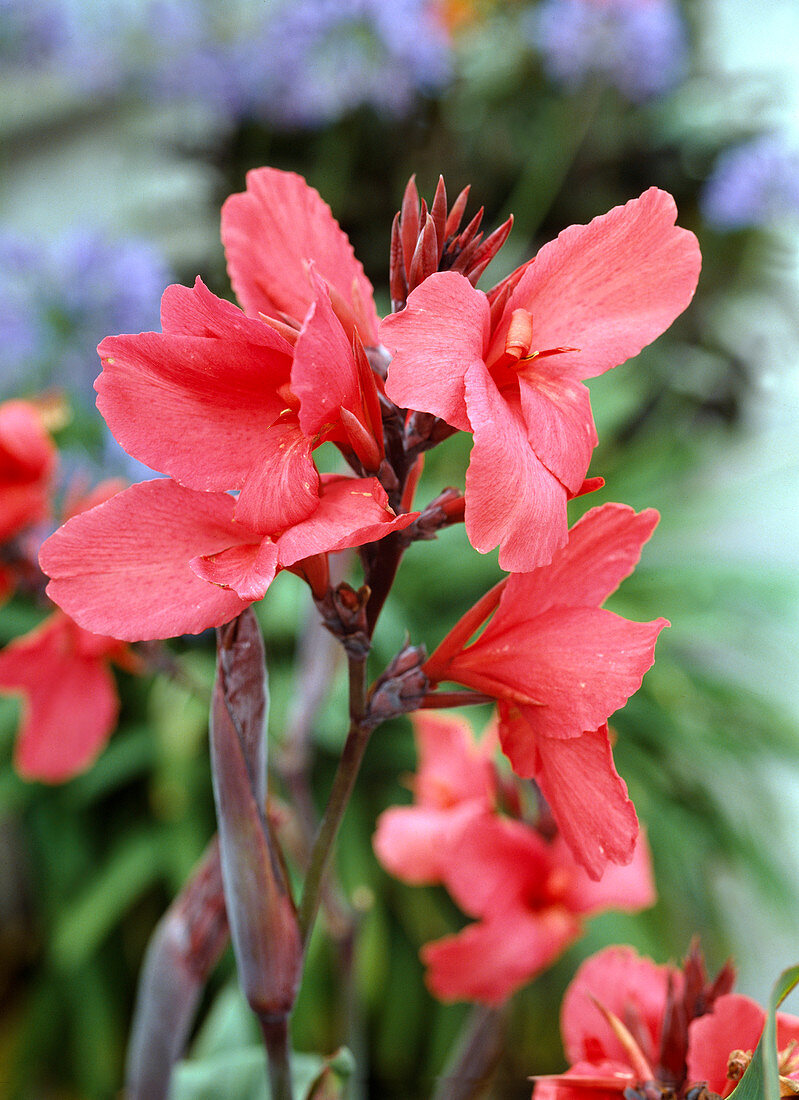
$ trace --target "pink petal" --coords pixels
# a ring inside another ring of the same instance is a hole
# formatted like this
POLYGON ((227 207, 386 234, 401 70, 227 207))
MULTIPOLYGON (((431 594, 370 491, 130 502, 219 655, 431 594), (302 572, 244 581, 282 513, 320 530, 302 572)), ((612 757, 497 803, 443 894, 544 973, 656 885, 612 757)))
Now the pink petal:
POLYGON ((236 521, 253 530, 273 534, 305 520, 315 511, 319 502, 319 476, 311 454, 312 443, 301 431, 296 416, 286 416, 265 430, 261 442, 261 453, 250 469, 236 502, 235 515, 236 521))
POLYGON ((376 478, 356 478, 328 475, 322 477, 319 505, 309 518, 288 529, 279 538, 280 567, 286 568, 298 561, 318 553, 333 552, 379 540, 392 532, 404 529, 417 517, 419 513, 407 513, 397 517, 388 505, 387 495, 376 478))
POLYGON ((628 1056, 604 1016, 594 1003, 596 999, 623 1021, 633 1014, 641 1024, 648 1041, 643 1052, 651 1065, 657 1060, 665 1008, 669 974, 676 979, 676 973, 670 967, 657 965, 648 958, 639 957, 632 947, 614 946, 603 950, 588 959, 580 966, 564 997, 561 1013, 561 1029, 567 1060, 571 1063, 589 1062, 598 1065, 608 1060, 629 1066, 628 1056))
MULTIPOLYGON (((493 685, 490 693, 501 699, 507 686, 509 699, 525 695, 542 705, 524 708, 524 717, 537 736, 570 738, 599 727, 639 689, 644 675, 654 662, 654 646, 660 630, 669 623, 663 619, 650 623, 632 622, 603 609, 555 607, 529 621, 506 627, 502 615, 502 604, 480 638, 450 662, 449 675, 453 680, 482 691, 493 685)), ((518 596, 512 574, 501 600, 513 608, 518 596)))
POLYGON ((554 607, 598 607, 634 569, 640 557, 642 546, 650 536, 659 518, 655 509, 648 509, 638 514, 626 505, 609 503, 591 510, 570 529, 567 545, 558 550, 550 563, 529 573, 515 575, 509 579, 498 613, 504 628, 516 626, 554 607))
MULTIPOLYGON (((573 739, 539 738, 533 742, 537 751, 537 759, 533 774, 575 859, 595 880, 601 876, 608 863, 627 864, 632 859, 638 831, 638 821, 633 804, 627 795, 626 785, 615 769, 606 726, 573 739)), ((502 724, 501 729, 503 748, 517 773, 529 776, 530 740, 520 746, 518 723, 511 727, 502 724)))
POLYGON ((475 440, 466 477, 466 529, 471 544, 483 554, 500 545, 499 568, 512 572, 527 572, 550 560, 557 549, 567 541, 566 489, 545 467, 530 447, 517 398, 499 392, 483 364, 470 365, 466 375, 466 399, 475 440))
POLYGON ((199 579, 188 564, 192 558, 219 552, 240 542, 244 533, 233 524, 234 498, 224 493, 199 493, 165 479, 137 484, 95 508, 73 518, 45 542, 40 553, 41 569, 52 578, 47 594, 87 630, 129 640, 166 638, 200 631, 232 619, 249 604, 233 593, 199 579))
POLYGON ((589 466, 593 450, 598 441, 591 408, 589 391, 569 370, 558 363, 560 356, 532 362, 519 372, 520 400, 529 440, 538 457, 551 473, 573 494, 579 490, 589 466))
POLYGON ((489 335, 490 311, 486 297, 457 272, 434 273, 411 293, 405 309, 384 319, 380 327, 380 339, 393 354, 386 385, 387 395, 399 406, 432 413, 457 429, 470 431, 470 422, 465 403, 464 379, 469 365, 482 363, 489 335))
POLYGON ((267 537, 261 544, 250 544, 235 546, 217 553, 192 559, 189 564, 193 572, 204 581, 234 591, 243 601, 252 602, 262 599, 277 572, 278 551, 277 544, 267 537))
POLYGON ((689 1047, 687 1057, 688 1082, 707 1081, 709 1089, 722 1094, 727 1078, 727 1068, 729 1056, 734 1050, 754 1051, 763 1029, 765 1021, 765 1011, 755 1002, 742 994, 727 994, 716 999, 712 1011, 694 1020, 689 1026, 689 1047))
POLYGON ((161 304, 161 322, 163 332, 168 334, 218 338, 261 346, 290 357, 292 353, 292 346, 273 328, 261 319, 249 317, 239 308, 229 301, 216 297, 198 276, 192 288, 176 284, 168 287, 163 294, 161 304))
POLYGON ((631 1069, 614 1062, 604 1062, 597 1065, 586 1062, 580 1062, 570 1068, 565 1074, 558 1076, 537 1077, 533 1096, 535 1100, 620 1100, 626 1088, 635 1084, 636 1080, 635 1075, 631 1069))
MULTIPOLYGON (((572 912, 587 915, 609 909, 634 912, 651 907, 657 900, 650 849, 643 831, 638 836, 632 860, 622 867, 614 863, 608 864, 600 880, 593 880, 582 867, 576 866, 564 895, 564 903, 572 912)), ((564 843, 559 836, 556 845, 564 843)))
POLYGON ((299 321, 304 317, 314 297, 307 273, 307 262, 312 261, 320 275, 352 306, 362 339, 366 345, 376 345, 378 320, 374 305, 372 287, 354 253, 348 239, 317 192, 298 175, 271 168, 262 168, 247 172, 247 191, 229 197, 223 206, 221 232, 231 280, 237 296, 248 313, 276 316, 282 313, 299 321))
POLYGON ((572 226, 540 250, 512 293, 503 315, 507 324, 514 309, 524 308, 533 315, 534 347, 545 349, 567 346, 581 350, 559 356, 559 367, 582 379, 596 376, 632 357, 667 329, 692 300, 702 262, 695 235, 675 226, 676 207, 670 195, 653 187, 640 196, 583 226, 572 226))
POLYGON ((422 806, 397 807, 387 810, 380 815, 373 841, 374 850, 381 864, 393 875, 412 885, 434 884, 442 882, 447 864, 457 857, 457 847, 460 834, 467 823, 484 811, 484 805, 478 800, 461 802, 449 809, 433 809, 422 806))
POLYGON ((488 921, 469 925, 460 933, 426 945, 422 948, 421 956, 428 969, 426 980, 431 992, 442 1001, 469 1000, 492 1006, 499 1005, 553 961, 580 933, 580 923, 564 910, 553 909, 532 915, 520 908, 508 907, 504 912, 488 921))
POLYGON ((418 748, 419 763, 414 782, 414 789, 417 802, 422 805, 444 809, 463 801, 480 800, 487 809, 492 804, 496 782, 491 757, 492 748, 490 740, 476 744, 470 723, 459 716, 420 711, 411 716, 418 748))
POLYGON ((296 344, 291 377, 292 390, 300 400, 299 422, 303 432, 310 437, 323 434, 339 421, 339 410, 342 406, 356 414, 361 404, 361 399, 357 368, 350 342, 333 310, 328 293, 320 279, 313 272, 316 297, 305 319, 296 344))
POLYGON ((274 348, 234 340, 156 333, 109 337, 98 347, 104 370, 95 383, 98 407, 116 438, 132 456, 192 488, 207 490, 240 488, 252 466, 259 462, 264 432, 285 409, 285 401, 277 391, 289 379, 290 357, 274 348))
POLYGON ((445 868, 444 882, 453 898, 464 911, 472 916, 493 918, 510 907, 518 906, 531 911, 546 905, 545 884, 552 866, 552 854, 548 845, 536 831, 521 821, 501 817, 493 812, 485 812, 470 822, 460 835, 456 856, 445 868))
POLYGON ((64 781, 90 765, 106 742, 116 723, 119 706, 114 680, 104 658, 84 655, 79 642, 80 628, 57 611, 33 632, 12 642, 0 655, 0 690, 20 693, 23 697, 22 722, 15 757, 16 767, 24 777, 54 783, 64 781))

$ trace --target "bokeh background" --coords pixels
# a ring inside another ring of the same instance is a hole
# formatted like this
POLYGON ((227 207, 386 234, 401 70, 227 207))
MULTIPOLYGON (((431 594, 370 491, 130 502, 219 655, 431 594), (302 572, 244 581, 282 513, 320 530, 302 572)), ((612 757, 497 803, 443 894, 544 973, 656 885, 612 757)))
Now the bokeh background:
MULTIPOLYGON (((591 471, 606 477, 606 489, 574 512, 607 498, 660 509, 663 519, 638 571, 610 606, 631 617, 671 619, 643 689, 616 718, 616 759, 651 839, 661 900, 647 915, 596 918, 586 938, 514 1001, 501 1096, 528 1096, 527 1074, 561 1068, 557 1005, 580 958, 608 942, 630 942, 659 961, 681 957, 698 933, 713 968, 733 953, 742 973, 739 988, 763 1000, 778 970, 799 960, 799 854, 798 443, 799 9, 791 0, 247 0, 0 0, 0 398, 54 394, 68 403, 58 428, 60 490, 113 475, 138 480, 142 471, 110 440, 93 406, 97 342, 106 334, 156 328, 161 290, 200 275, 218 294, 230 294, 218 232, 218 207, 252 167, 268 164, 301 172, 323 194, 350 236, 386 311, 388 230, 411 172, 429 200, 441 172, 451 195, 471 183, 470 215, 484 204, 489 229, 513 212, 514 233, 488 274, 490 286, 564 227, 592 217, 656 184, 675 194, 681 223, 700 237, 705 269, 691 309, 654 347, 591 385, 600 442, 591 471)), ((201 853, 214 828, 206 740, 214 640, 200 636, 147 652, 147 675, 119 674, 122 720, 107 750, 87 773, 59 787, 24 781, 11 764, 20 703, 0 698, 0 1095, 15 1100, 92 1100, 116 1095, 140 960, 153 926, 201 853)), ((426 1096, 463 1021, 467 1006, 438 1006, 423 987, 417 947, 464 920, 442 892, 404 887, 379 869, 369 845, 376 814, 409 796, 400 779, 415 766, 410 728, 399 722, 376 733, 341 839, 338 872, 359 926, 353 965, 325 932, 316 937, 295 1023, 296 1049, 328 1053, 349 1035, 361 1068, 356 1095, 389 1098, 426 1096)), ((376 637, 375 671, 401 646, 405 629, 430 648, 498 574, 495 555, 476 556, 459 528, 410 551, 376 637)), ((315 631, 301 583, 284 573, 259 611, 269 652, 276 797, 281 797, 281 751, 313 673, 295 669, 295 657, 315 631)), ((219 1059, 227 1092, 184 1080, 185 1097, 250 1097, 244 1069, 252 1027, 235 991, 229 954, 209 987, 197 1049, 219 1059)), ((334 668, 326 697, 308 725, 314 789, 324 797, 345 732, 345 698, 334 668)), ((467 446, 455 438, 429 457, 420 499, 463 479, 467 446)), ((0 643, 5 644, 44 618, 46 606, 19 594, 0 610, 0 643)))

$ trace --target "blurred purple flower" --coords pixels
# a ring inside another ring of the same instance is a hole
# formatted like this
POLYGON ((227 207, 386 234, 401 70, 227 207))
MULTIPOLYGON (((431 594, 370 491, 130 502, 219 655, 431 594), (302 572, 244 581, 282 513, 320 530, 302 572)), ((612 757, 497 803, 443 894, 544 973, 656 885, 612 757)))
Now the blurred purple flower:
POLYGON ((718 230, 734 230, 760 226, 784 216, 799 213, 799 149, 789 147, 778 134, 766 134, 744 144, 727 150, 720 155, 700 195, 700 204, 703 215, 709 224, 718 230))
POLYGON ((330 122, 364 103, 394 116, 407 110, 418 93, 431 93, 441 88, 450 76, 450 40, 430 0, 324 0, 297 0, 283 5, 271 17, 260 40, 239 43, 242 68, 259 69, 263 84, 254 84, 253 113, 262 113, 270 122, 288 126, 315 126, 330 122))
POLYGON ((542 50, 545 71, 556 82, 568 85, 581 83, 591 76, 599 76, 614 86, 631 101, 640 102, 668 91, 681 79, 685 71, 687 54, 686 30, 678 6, 671 0, 545 0, 536 10, 529 13, 525 25, 530 38, 542 50))
POLYGON ((48 386, 64 387, 80 405, 94 404, 92 383, 100 368, 95 346, 106 334, 158 327, 160 295, 171 277, 168 266, 153 244, 133 239, 112 241, 94 231, 74 231, 54 241, 33 241, 9 230, 0 231, 0 336, 4 361, 0 395, 29 394, 48 386))

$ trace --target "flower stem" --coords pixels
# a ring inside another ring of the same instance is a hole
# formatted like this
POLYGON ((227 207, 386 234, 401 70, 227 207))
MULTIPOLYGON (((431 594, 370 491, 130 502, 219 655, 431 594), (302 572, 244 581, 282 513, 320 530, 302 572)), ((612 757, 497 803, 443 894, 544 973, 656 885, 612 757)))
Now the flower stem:
POLYGON ((330 860, 337 832, 352 793, 371 731, 363 725, 366 702, 366 658, 349 657, 350 727, 334 779, 328 803, 313 844, 298 913, 299 926, 303 942, 307 944, 319 906, 324 877, 330 860))
POLYGON ((290 1064, 290 1053, 288 1019, 284 1016, 273 1018, 260 1015, 259 1020, 267 1053, 271 1100, 293 1100, 293 1093, 290 1064))
POLYGON ((503 1017, 501 1011, 477 1005, 467 1020, 462 1034, 437 1084, 433 1100, 468 1100, 485 1094, 503 1050, 503 1017))

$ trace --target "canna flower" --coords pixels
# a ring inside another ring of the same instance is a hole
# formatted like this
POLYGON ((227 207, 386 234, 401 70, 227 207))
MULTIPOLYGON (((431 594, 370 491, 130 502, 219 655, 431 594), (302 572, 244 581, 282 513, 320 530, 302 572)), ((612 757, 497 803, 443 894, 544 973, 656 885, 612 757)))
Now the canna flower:
POLYGON ((457 717, 420 713, 413 718, 420 766, 413 781, 414 805, 386 810, 379 819, 373 845, 379 860, 390 872, 410 884, 443 883, 457 904, 476 920, 459 933, 422 947, 430 991, 443 1000, 469 1000, 497 1006, 552 962, 582 931, 584 917, 611 907, 636 911, 654 903, 655 897, 648 847, 642 838, 628 867, 612 867, 597 884, 576 863, 560 835, 549 841, 521 818, 519 790, 502 780, 493 762, 497 728, 491 726, 477 743, 467 722, 457 717), (499 816, 499 805, 513 817, 499 816))
POLYGON ((640 836, 631 860, 625 867, 611 866, 597 883, 576 862, 561 836, 549 843, 526 823, 487 813, 470 819, 458 833, 456 846, 449 849, 442 883, 464 912, 478 919, 460 932, 423 946, 421 955, 428 968, 427 982, 433 994, 444 1001, 467 1000, 498 1006, 550 964, 583 933, 583 918, 611 909, 634 912, 652 905, 656 900, 649 852, 645 840, 640 836))
MULTIPOLYGON (((139 669, 138 661, 126 645, 116 639, 85 631, 58 609, 31 632, 12 641, 0 654, 0 691, 22 696, 22 715, 15 753, 15 767, 24 777, 54 783, 63 781, 88 768, 105 744, 116 724, 119 703, 110 662, 133 673, 139 669)), ((68 518, 105 501, 120 488, 121 482, 110 478, 86 494, 75 484, 69 489, 63 506, 68 518)), ((32 556, 29 562, 23 553, 9 572, 9 587, 13 587, 17 573, 38 586, 41 575, 34 564, 37 539, 32 535, 25 549, 32 556)))
POLYGON ((386 385, 387 395, 400 406, 432 413, 457 429, 471 432, 475 438, 466 479, 466 530, 472 545, 482 553, 500 545, 499 566, 511 572, 527 572, 547 562, 567 540, 566 499, 580 491, 597 440, 585 381, 632 357, 664 331, 689 303, 697 283, 701 257, 694 235, 675 226, 676 209, 669 194, 653 189, 585 225, 568 228, 487 295, 473 287, 463 275, 453 271, 436 272, 409 294, 406 309, 383 320, 379 336, 393 356, 386 385))
POLYGON ((42 547, 39 564, 51 579, 47 594, 85 629, 133 641, 196 633, 234 618, 251 603, 262 598, 278 571, 292 568, 303 574, 303 560, 373 541, 410 524, 418 513, 396 516, 388 506, 385 492, 376 480, 327 475, 320 478, 319 502, 311 516, 269 532, 246 526, 236 518, 237 499, 225 492, 197 492, 168 479, 139 483, 64 524, 42 547))
MULTIPOLYGON (((695 945, 681 968, 657 965, 628 947, 613 946, 587 959, 579 968, 564 997, 561 1014, 561 1029, 566 1056, 572 1067, 564 1074, 537 1079, 533 1100, 607 1100, 667 1095, 680 1100, 707 1100, 729 1096, 744 1071, 763 1030, 766 1014, 753 1000, 730 992, 736 975, 729 963, 709 982, 701 955, 695 945)), ((799 1066, 794 1050, 799 1034, 799 1019, 777 1013, 777 1041, 780 1052, 781 1096, 795 1095, 799 1066)))
POLYGON ((638 827, 636 813, 613 763, 606 721, 640 686, 644 674, 653 663, 655 640, 667 621, 633 623, 599 607, 633 569, 659 517, 653 509, 637 514, 624 505, 608 504, 591 510, 572 528, 567 545, 557 553, 550 564, 529 573, 514 574, 499 583, 463 617, 423 666, 431 684, 453 681, 499 700, 501 746, 518 775, 535 779, 550 807, 561 832, 575 858, 597 880, 609 862, 623 864, 632 859, 638 827), (468 641, 491 615, 489 623, 474 642, 468 641))
POLYGON ((56 450, 43 424, 41 411, 29 402, 14 400, 0 404, 0 543, 9 540, 26 528, 48 518, 52 476, 56 465, 56 450))
POLYGON ((84 631, 61 611, 57 610, 32 632, 11 642, 0 654, 0 692, 19 694, 22 698, 22 719, 15 752, 15 766, 23 777, 54 783, 62 782, 89 767, 106 743, 117 722, 119 701, 110 662, 130 671, 138 670, 138 663, 128 647, 116 639, 84 631))

